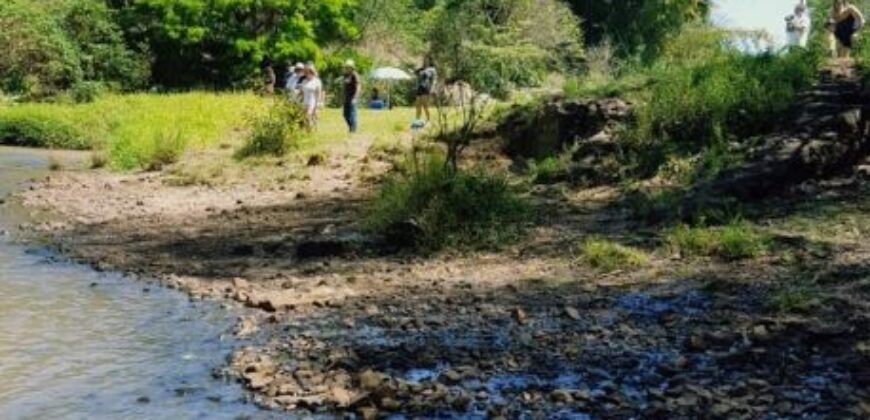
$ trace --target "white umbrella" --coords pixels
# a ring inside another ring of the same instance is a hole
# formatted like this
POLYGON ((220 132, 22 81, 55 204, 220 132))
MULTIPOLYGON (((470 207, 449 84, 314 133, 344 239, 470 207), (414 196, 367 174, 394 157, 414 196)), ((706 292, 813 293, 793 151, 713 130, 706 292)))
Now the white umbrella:
POLYGON ((381 67, 373 70, 370 74, 370 78, 376 80, 394 81, 401 80, 411 80, 414 78, 406 72, 398 68, 392 67, 381 67))
POLYGON ((374 80, 387 82, 387 95, 389 108, 392 108, 391 93, 391 82, 400 81, 412 80, 415 78, 399 68, 391 67, 383 67, 372 70, 369 77, 374 80))

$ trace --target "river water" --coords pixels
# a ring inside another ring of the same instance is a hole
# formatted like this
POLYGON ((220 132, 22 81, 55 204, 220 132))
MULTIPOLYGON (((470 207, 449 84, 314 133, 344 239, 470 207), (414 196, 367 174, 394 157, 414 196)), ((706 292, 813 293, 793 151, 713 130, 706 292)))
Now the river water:
MULTIPOLYGON (((131 419, 262 418, 268 415, 246 402, 240 386, 212 376, 213 372, 223 366, 229 353, 238 343, 224 338, 232 324, 232 314, 209 302, 192 303, 180 293, 116 274, 98 273, 87 267, 67 262, 46 251, 13 244, 5 234, 0 237, 0 419, 131 419)), ((37 176, 45 176, 49 158, 46 152, 0 147, 0 199, 37 176)), ((0 207, 0 231, 21 222, 20 211, 8 204, 0 207)))

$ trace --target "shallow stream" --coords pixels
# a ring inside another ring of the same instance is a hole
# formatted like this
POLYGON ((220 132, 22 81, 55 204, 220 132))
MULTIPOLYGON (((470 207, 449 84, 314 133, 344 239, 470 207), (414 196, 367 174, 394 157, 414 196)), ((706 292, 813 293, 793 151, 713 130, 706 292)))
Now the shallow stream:
MULTIPOLYGON (((211 302, 192 302, 180 293, 116 274, 98 273, 88 267, 67 262, 45 250, 15 244, 6 232, 23 221, 23 211, 12 204, 0 205, 0 418, 7 419, 80 419, 125 419, 262 418, 267 414, 244 402, 242 387, 211 375, 225 364, 226 357, 237 344, 228 338, 234 315, 211 302)), ((25 188, 30 179, 46 175, 50 158, 47 152, 0 147, 0 200, 18 188, 25 188)))

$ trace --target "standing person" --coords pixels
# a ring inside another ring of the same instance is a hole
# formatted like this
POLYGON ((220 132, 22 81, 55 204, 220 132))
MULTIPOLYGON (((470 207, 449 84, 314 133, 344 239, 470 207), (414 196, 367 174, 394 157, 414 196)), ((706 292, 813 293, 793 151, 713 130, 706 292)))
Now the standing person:
POLYGON ((315 68, 313 65, 307 65, 304 71, 305 79, 300 86, 306 118, 306 128, 309 132, 317 126, 319 109, 322 105, 323 95, 323 86, 315 68))
POLYGON ((431 58, 427 57, 424 61, 423 66, 415 72, 417 77, 416 88, 416 117, 419 122, 425 112, 426 122, 431 119, 429 108, 437 81, 437 71, 432 62, 431 58))
POLYGON ((835 0, 831 12, 831 22, 833 26, 833 33, 836 40, 836 45, 835 58, 851 58, 851 52, 856 34, 865 26, 865 18, 858 8, 844 0, 835 0))
POLYGON ((301 63, 297 63, 291 67, 291 71, 289 74, 285 83, 285 88, 290 101, 298 101, 299 97, 299 91, 300 83, 304 81, 303 79, 305 66, 301 63))
POLYGON ((264 82, 264 92, 267 94, 274 94, 274 92, 276 81, 276 74, 273 67, 271 59, 268 56, 263 58, 260 65, 263 78, 264 82))
POLYGON ((795 7, 794 14, 786 18, 787 26, 787 38, 789 46, 798 46, 806 49, 808 43, 810 30, 812 26, 810 17, 807 11, 807 6, 802 2, 795 7))
POLYGON ((356 133, 358 128, 358 101, 361 90, 361 85, 359 76, 356 71, 354 60, 347 60, 344 65, 343 88, 343 113, 350 133, 356 133))

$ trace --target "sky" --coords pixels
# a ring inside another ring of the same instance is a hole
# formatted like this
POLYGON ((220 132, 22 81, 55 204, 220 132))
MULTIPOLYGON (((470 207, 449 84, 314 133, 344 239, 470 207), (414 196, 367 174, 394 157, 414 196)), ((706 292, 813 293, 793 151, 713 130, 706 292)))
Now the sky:
POLYGON ((767 31, 774 39, 775 47, 785 46, 785 16, 793 14, 793 10, 798 0, 715 0, 715 4, 712 19, 713 23, 721 27, 732 29, 755 30, 759 29, 767 31))

